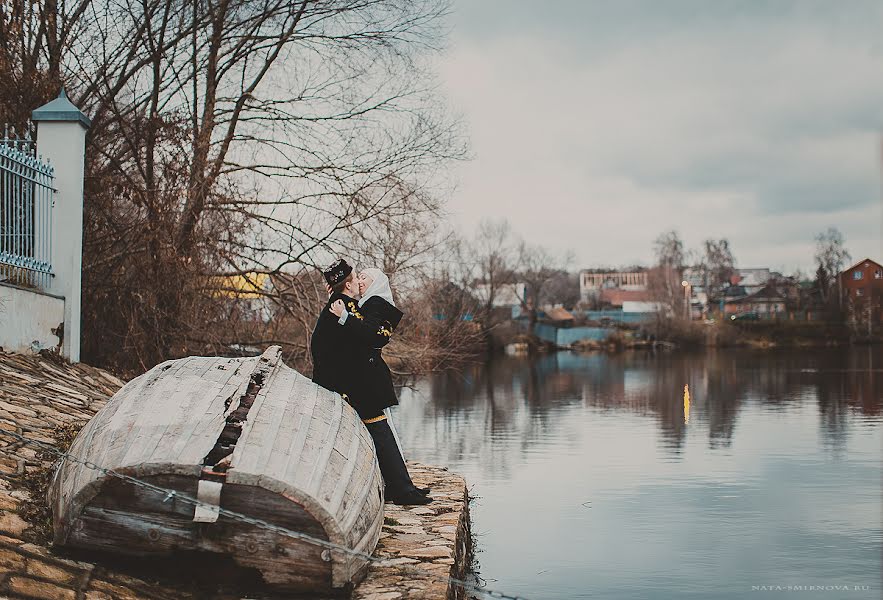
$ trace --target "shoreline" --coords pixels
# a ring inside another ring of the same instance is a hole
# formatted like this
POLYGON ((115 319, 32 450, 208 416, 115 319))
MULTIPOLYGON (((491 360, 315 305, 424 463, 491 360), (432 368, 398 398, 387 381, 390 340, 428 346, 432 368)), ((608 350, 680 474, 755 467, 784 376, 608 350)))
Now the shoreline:
POLYGON ((569 343, 557 343, 534 334, 522 334, 502 346, 502 350, 510 355, 538 354, 561 351, 588 353, 602 352, 612 354, 627 350, 674 351, 692 351, 706 349, 742 348, 761 350, 786 349, 816 349, 876 345, 883 344, 883 336, 872 337, 857 335, 844 324, 816 322, 772 321, 731 324, 727 322, 707 324, 699 321, 665 321, 660 323, 649 324, 644 327, 625 327, 607 328, 609 332, 604 338, 579 340, 569 343))
POLYGON ((464 600, 469 597, 465 589, 443 579, 449 577, 462 580, 468 578, 472 563, 473 552, 468 490, 465 478, 444 468, 408 461, 408 468, 417 486, 431 486, 433 503, 423 506, 399 506, 388 503, 384 505, 384 523, 380 539, 374 553, 385 560, 371 566, 365 579, 355 587, 351 600, 464 600))

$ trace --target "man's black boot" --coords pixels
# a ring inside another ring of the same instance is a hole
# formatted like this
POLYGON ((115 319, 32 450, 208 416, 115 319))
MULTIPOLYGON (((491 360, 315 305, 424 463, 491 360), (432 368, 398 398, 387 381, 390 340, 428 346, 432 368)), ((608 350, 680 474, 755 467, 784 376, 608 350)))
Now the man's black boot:
POLYGON ((386 419, 377 422, 365 424, 374 441, 377 458, 386 486, 386 498, 397 504, 428 504, 432 500, 417 490, 412 481, 393 434, 386 419))
POLYGON ((398 505, 423 505, 431 503, 432 499, 418 491, 414 488, 403 493, 388 493, 386 500, 398 505))

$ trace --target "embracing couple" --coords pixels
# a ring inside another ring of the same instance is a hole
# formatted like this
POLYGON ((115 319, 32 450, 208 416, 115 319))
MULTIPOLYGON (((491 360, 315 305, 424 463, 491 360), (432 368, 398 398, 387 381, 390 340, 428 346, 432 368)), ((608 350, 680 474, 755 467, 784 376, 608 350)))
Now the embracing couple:
POLYGON ((341 259, 323 272, 331 294, 318 319, 311 338, 314 382, 341 395, 357 412, 371 435, 386 489, 385 496, 387 500, 404 505, 429 503, 428 488, 417 488, 411 480, 389 418, 388 408, 398 403, 389 369, 381 355, 381 349, 388 343, 403 314, 395 305, 388 277, 378 269, 369 268, 356 275, 351 266, 341 259))

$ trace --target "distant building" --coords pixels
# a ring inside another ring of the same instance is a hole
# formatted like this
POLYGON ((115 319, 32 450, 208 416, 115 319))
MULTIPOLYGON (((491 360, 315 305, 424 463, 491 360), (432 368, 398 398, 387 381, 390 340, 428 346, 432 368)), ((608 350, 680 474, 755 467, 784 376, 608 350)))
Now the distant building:
POLYGON ((707 291, 703 284, 704 281, 702 269, 694 267, 685 268, 682 275, 684 281, 688 282, 687 293, 689 294, 691 309, 691 318, 700 318, 704 313, 709 300, 707 291))
POLYGON ((732 286, 725 291, 724 299, 724 315, 736 315, 742 313, 756 313, 760 318, 773 319, 786 315, 786 298, 774 285, 770 284, 750 293, 745 286, 732 286))
POLYGON ((734 285, 738 284, 744 288, 749 295, 758 292, 768 284, 773 277, 773 274, 769 268, 749 268, 747 269, 737 269, 731 281, 734 285))
POLYGON ((630 291, 646 291, 648 283, 648 275, 646 270, 617 271, 583 270, 580 274, 580 297, 583 302, 593 301, 599 299, 602 290, 609 289, 616 289, 630 291))
POLYGON ((793 277, 786 277, 767 268, 736 268, 730 278, 730 285, 711 296, 698 285, 693 291, 694 302, 708 307, 713 311, 719 311, 727 315, 743 312, 756 312, 762 316, 786 312, 790 305, 799 305, 799 287, 793 277), (751 308, 756 300, 758 311, 751 308))
POLYGON ((867 258, 847 269, 840 274, 840 281, 845 298, 854 317, 863 318, 868 314, 871 318, 871 322, 876 323, 883 322, 883 271, 883 265, 867 258))

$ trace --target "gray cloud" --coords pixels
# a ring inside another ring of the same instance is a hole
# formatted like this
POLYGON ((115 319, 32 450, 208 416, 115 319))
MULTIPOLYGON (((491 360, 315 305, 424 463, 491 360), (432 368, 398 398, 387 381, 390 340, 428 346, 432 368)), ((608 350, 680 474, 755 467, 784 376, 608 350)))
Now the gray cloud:
POLYGON ((814 234, 832 224, 843 230, 854 257, 880 254, 880 133, 883 127, 883 9, 879 3, 777 2, 567 2, 543 6, 519 2, 462 2, 455 4, 452 47, 440 67, 451 100, 469 121, 476 159, 459 170, 461 184, 450 207, 464 225, 486 216, 507 216, 520 234, 557 250, 574 249, 581 265, 649 262, 653 239, 662 229, 677 228, 688 244, 697 245, 706 237, 729 236, 741 264, 808 269, 812 260, 814 234))

